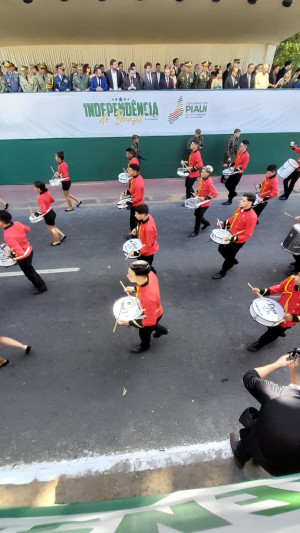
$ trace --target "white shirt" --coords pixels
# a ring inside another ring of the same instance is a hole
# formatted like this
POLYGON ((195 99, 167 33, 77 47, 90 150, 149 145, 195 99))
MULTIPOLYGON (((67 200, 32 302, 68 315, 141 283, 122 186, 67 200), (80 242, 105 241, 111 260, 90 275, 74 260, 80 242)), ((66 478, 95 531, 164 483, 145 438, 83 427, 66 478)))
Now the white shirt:
POLYGON ((118 72, 111 69, 112 80, 113 84, 113 90, 118 90, 117 73, 118 72))

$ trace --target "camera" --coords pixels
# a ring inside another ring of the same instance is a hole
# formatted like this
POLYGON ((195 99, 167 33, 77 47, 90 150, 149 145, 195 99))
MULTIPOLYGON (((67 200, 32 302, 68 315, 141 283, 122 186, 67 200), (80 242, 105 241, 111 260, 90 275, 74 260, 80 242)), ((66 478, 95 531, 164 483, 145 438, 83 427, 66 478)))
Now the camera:
POLYGON ((292 348, 294 349, 289 352, 289 355, 287 359, 293 361, 294 361, 298 358, 296 357, 300 357, 300 348, 292 348))

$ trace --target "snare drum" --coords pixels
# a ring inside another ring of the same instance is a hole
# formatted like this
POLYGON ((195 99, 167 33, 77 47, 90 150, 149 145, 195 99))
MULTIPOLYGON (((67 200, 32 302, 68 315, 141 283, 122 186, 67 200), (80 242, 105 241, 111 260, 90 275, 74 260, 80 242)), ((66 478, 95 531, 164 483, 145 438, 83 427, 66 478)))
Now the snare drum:
POLYGON ((259 195, 257 194, 255 194, 255 200, 252 207, 253 207, 257 206, 260 202, 259 201, 259 195))
POLYGON ((185 200, 185 207, 191 209, 196 209, 202 205, 202 204, 207 203, 207 200, 201 201, 200 201, 199 197, 193 197, 195 198, 190 198, 185 200))
POLYGON ((191 172, 187 169, 183 167, 182 168, 178 168, 177 171, 177 176, 182 177, 188 177, 190 173, 191 172))
POLYGON ((254 320, 262 325, 269 327, 273 327, 279 325, 283 319, 284 310, 280 304, 270 298, 256 298, 250 306, 250 313, 253 319, 254 320))
POLYGON ((32 223, 36 223, 41 221, 44 220, 44 215, 42 214, 38 216, 32 216, 32 214, 29 218, 29 221, 32 223))
POLYGON ((118 175, 118 179, 120 183, 128 183, 130 178, 129 177, 127 172, 123 172, 118 175))
POLYGON ((210 237, 212 241, 218 244, 225 244, 223 245, 229 244, 230 241, 224 241, 224 238, 227 237, 232 237, 232 234, 227 230, 219 228, 212 230, 210 237))
POLYGON ((53 178, 49 180, 49 184, 52 186, 57 186, 61 184, 62 180, 62 179, 57 178, 53 178))
POLYGON ((9 267, 14 265, 18 262, 15 259, 6 257, 6 254, 11 252, 10 248, 4 243, 0 245, 0 266, 3 267, 9 267))
POLYGON ((286 251, 295 255, 300 255, 300 224, 295 224, 285 239, 281 244, 282 248, 286 251))
POLYGON ((119 298, 114 304, 113 307, 113 312, 115 319, 119 319, 125 321, 135 320, 140 318, 144 318, 143 311, 140 304, 139 300, 133 296, 127 296, 119 298))
POLYGON ((233 170, 229 168, 225 168, 222 172, 223 175, 228 177, 229 176, 233 174, 233 170))
POLYGON ((277 174, 277 175, 283 179, 284 179, 290 176, 290 174, 298 168, 298 164, 295 160, 291 159, 289 159, 278 169, 277 174))
POLYGON ((141 250, 142 246, 143 246, 141 241, 137 238, 133 238, 126 241, 123 246, 123 250, 125 254, 126 255, 127 255, 131 252, 135 252, 141 250))

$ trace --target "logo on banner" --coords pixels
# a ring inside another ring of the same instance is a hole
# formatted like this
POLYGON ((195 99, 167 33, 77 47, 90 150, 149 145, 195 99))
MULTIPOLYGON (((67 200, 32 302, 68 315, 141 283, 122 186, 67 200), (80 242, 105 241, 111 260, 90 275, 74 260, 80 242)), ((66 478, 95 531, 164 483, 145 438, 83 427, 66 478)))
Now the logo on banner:
POLYGON ((145 101, 139 102, 122 97, 112 98, 111 103, 98 102, 92 103, 83 103, 83 107, 86 118, 100 118, 99 122, 102 124, 106 124, 114 120, 114 125, 118 126, 121 124, 128 123, 132 125, 140 124, 145 120, 157 120, 159 115, 157 102, 149 102, 145 101))
POLYGON ((182 96, 177 100, 177 104, 175 110, 171 113, 169 114, 168 119, 169 124, 172 124, 181 117, 184 112, 183 105, 183 98, 182 96))
POLYGON ((202 118, 206 115, 208 106, 208 102, 187 102, 185 105, 185 118, 190 118, 197 119, 202 118))

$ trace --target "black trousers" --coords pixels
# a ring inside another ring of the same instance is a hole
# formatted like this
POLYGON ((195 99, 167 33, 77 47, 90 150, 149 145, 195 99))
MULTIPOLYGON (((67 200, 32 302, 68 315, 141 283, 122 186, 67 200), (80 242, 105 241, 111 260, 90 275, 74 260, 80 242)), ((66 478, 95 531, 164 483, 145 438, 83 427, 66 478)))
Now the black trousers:
POLYGON ((300 272, 300 255, 297 255, 293 254, 293 258, 295 259, 295 273, 296 273, 300 272))
POLYGON ((228 201, 231 201, 232 203, 232 199, 236 196, 235 191, 236 193, 236 188, 242 177, 243 173, 239 173, 228 177, 227 182, 226 180, 225 186, 229 192, 228 197, 228 201))
POLYGON ((288 198, 292 191, 296 183, 300 176, 300 172, 296 171, 295 170, 292 174, 283 180, 284 192, 285 199, 286 198, 288 198))
POLYGON ((198 177, 194 178, 191 178, 187 177, 185 181, 186 195, 186 199, 190 198, 192 197, 192 193, 194 193, 194 191, 193 186, 198 177))
POLYGON ((141 347, 146 349, 149 348, 151 341, 151 335, 153 331, 157 332, 166 331, 165 327, 158 324, 162 316, 162 314, 157 321, 155 325, 151 326, 147 326, 139 329, 139 335, 141 342, 141 347))
POLYGON ((253 209, 256 213, 259 218, 260 215, 267 205, 268 202, 262 202, 253 207, 253 209))
POLYGON ((201 205, 199 208, 195 209, 194 213, 195 217, 195 221, 194 232, 197 233, 198 233, 200 228, 201 222, 204 226, 205 225, 210 223, 204 218, 204 215, 207 210, 209 206, 205 207, 201 207, 201 205))
POLYGON ((288 329, 290 329, 290 327, 286 328, 284 328, 279 325, 273 327, 269 327, 265 333, 259 338, 257 342, 262 346, 264 346, 272 342, 281 336, 284 336, 284 332, 288 329))
POLYGON ((150 264, 148 265, 152 265, 154 257, 154 253, 153 255, 146 256, 141 254, 138 259, 146 261, 150 264))
POLYGON ((137 227, 138 222, 136 218, 135 217, 135 207, 131 206, 130 215, 130 229, 132 230, 137 227))
POLYGON ((23 272, 24 274, 38 290, 43 291, 47 288, 45 283, 40 276, 35 270, 32 265, 32 263, 33 251, 32 251, 29 256, 23 259, 17 261, 18 264, 20 268, 23 272))
POLYGON ((219 252, 225 260, 222 265, 221 274, 225 275, 227 271, 233 267, 235 263, 235 257, 238 252, 240 249, 245 243, 234 243, 230 242, 230 243, 226 245, 222 244, 219 245, 218 250, 219 252))

